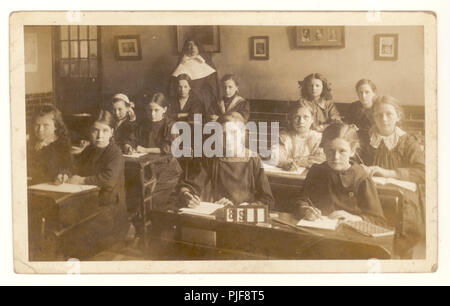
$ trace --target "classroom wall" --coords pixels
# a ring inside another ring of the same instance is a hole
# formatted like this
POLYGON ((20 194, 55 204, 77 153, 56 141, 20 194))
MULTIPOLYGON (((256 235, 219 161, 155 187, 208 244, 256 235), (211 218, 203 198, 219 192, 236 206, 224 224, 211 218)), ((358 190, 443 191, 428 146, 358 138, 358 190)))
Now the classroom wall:
MULTIPOLYGON (((36 49, 37 51, 36 71, 29 72, 25 72, 25 90, 26 94, 48 93, 53 91, 52 66, 52 28, 49 26, 25 26, 24 29, 25 40, 30 38, 27 34, 36 35, 37 39, 36 49)), ((26 40, 25 46, 29 45, 26 40)))
MULTIPOLYGON (((380 93, 390 94, 398 98, 402 104, 417 105, 424 105, 424 46, 423 27, 400 26, 396 27, 345 27, 346 48, 299 49, 293 48, 294 27, 282 27, 220 26, 221 53, 213 53, 212 57, 220 76, 226 73, 236 73, 241 79, 240 93, 245 97, 252 99, 292 100, 297 98, 299 93, 297 82, 308 74, 314 72, 321 72, 332 82, 334 99, 339 102, 352 102, 357 98, 353 87, 360 78, 371 78, 376 84, 380 93), (380 33, 397 33, 399 37, 398 61, 374 61, 374 35, 380 33), (249 60, 249 40, 250 36, 269 36, 270 59, 265 61, 249 60)), ((125 92, 131 96, 166 88, 169 75, 175 67, 177 59, 176 27, 172 26, 147 26, 127 27, 110 26, 102 27, 103 93, 125 92), (115 35, 140 35, 142 47, 142 61, 116 61, 114 54, 114 39, 115 35)))

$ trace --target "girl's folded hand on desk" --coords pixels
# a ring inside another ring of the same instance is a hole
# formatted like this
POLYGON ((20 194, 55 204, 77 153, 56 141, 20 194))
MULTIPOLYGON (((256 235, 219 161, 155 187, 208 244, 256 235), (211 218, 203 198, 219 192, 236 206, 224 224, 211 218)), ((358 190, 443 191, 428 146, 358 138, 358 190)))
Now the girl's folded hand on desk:
POLYGON ((226 198, 222 198, 214 203, 219 204, 226 206, 231 205, 229 206, 233 206, 234 205, 232 201, 231 201, 226 198))
POLYGON ((58 174, 54 182, 55 185, 60 185, 64 183, 67 183, 69 179, 68 175, 66 174, 58 174))
POLYGON ((131 145, 127 144, 126 143, 123 147, 123 151, 125 155, 131 155, 133 154, 135 150, 134 149, 131 145))
POLYGON ((186 205, 191 208, 200 205, 200 198, 197 196, 192 194, 188 191, 187 190, 183 192, 183 197, 186 205))
POLYGON ((360 222, 364 220, 359 216, 351 214, 343 210, 339 210, 335 211, 327 216, 331 219, 336 219, 344 221, 360 222))

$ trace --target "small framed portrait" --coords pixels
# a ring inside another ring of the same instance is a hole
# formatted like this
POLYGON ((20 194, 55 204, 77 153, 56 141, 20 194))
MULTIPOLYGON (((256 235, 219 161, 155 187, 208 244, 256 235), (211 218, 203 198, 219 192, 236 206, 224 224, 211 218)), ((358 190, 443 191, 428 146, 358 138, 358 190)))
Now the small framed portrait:
POLYGON ((142 58, 140 38, 138 35, 130 35, 126 36, 115 36, 114 40, 115 42, 115 51, 117 60, 141 60, 142 58))
POLYGON ((374 60, 396 61, 398 58, 398 34, 377 34, 374 38, 374 60))
POLYGON ((257 60, 268 60, 269 58, 269 40, 268 36, 256 36, 250 38, 250 59, 257 60))
POLYGON ((342 26, 298 26, 296 28, 295 47, 298 48, 323 47, 337 47, 341 48, 345 47, 345 28, 342 26))

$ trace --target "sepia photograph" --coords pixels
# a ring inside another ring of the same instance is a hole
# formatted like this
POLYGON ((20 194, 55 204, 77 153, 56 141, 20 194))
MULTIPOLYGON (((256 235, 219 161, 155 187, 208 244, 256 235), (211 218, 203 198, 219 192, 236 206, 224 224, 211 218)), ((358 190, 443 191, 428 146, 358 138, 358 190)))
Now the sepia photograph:
POLYGON ((66 12, 17 12, 10 16, 11 43, 11 96, 14 248, 17 273, 66 273, 68 260, 80 262, 83 273, 243 273, 365 272, 375 267, 381 272, 434 272, 437 264, 437 230, 436 21, 435 16, 421 12, 383 12, 383 23, 360 22, 368 13, 354 12, 355 21, 340 13, 299 13, 215 12, 214 25, 206 12, 175 12, 163 14, 152 12, 121 12, 121 24, 115 25, 109 12, 83 12, 70 22, 66 12))

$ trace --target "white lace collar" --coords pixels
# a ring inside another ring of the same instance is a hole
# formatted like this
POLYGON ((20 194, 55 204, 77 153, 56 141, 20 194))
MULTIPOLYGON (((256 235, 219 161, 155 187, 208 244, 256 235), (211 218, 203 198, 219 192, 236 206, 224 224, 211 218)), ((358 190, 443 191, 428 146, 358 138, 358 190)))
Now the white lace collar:
POLYGON ((386 147, 390 150, 391 150, 396 147, 400 138, 401 137, 407 133, 398 127, 396 127, 391 135, 387 136, 383 136, 379 134, 376 132, 371 133, 370 141, 370 145, 375 148, 379 147, 382 141, 383 141, 386 147))
POLYGON ((208 76, 215 72, 216 70, 206 63, 202 56, 199 55, 191 57, 185 55, 182 59, 180 63, 172 74, 172 76, 176 77, 181 74, 188 74, 192 80, 203 78, 208 76))

